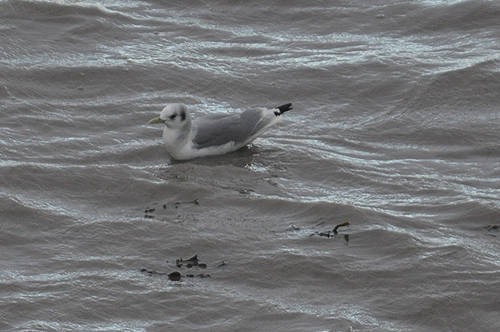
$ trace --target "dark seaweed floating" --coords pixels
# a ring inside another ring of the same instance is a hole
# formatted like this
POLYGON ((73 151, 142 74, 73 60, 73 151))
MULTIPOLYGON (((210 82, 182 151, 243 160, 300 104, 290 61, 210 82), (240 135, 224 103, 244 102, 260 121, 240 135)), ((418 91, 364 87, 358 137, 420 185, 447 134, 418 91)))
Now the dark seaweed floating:
POLYGON ((500 225, 490 225, 483 227, 483 228, 487 229, 488 233, 488 235, 490 235, 494 237, 496 237, 496 235, 490 233, 495 232, 499 232, 500 230, 500 225))
POLYGON ((151 208, 147 207, 144 211, 145 215, 144 214, 144 218, 154 218, 154 215, 149 214, 152 213, 156 210, 155 208, 151 208))
POLYGON ((175 271, 167 275, 170 280, 173 281, 179 281, 181 280, 181 276, 180 272, 175 271))
POLYGON ((167 275, 167 273, 158 272, 153 270, 148 270, 144 268, 139 271, 146 274, 147 274, 151 276, 155 276, 156 275, 160 276, 167 275))
MULTIPOLYGON (((310 235, 316 235, 326 237, 328 238, 333 237, 338 234, 338 229, 341 227, 349 226, 350 224, 349 222, 345 222, 335 226, 332 231, 322 232, 317 232, 310 235)), ((349 236, 348 234, 344 236, 344 237, 346 241, 349 241, 349 236)))
MULTIPOLYGON (((168 274, 167 273, 159 272, 153 270, 141 269, 140 271, 143 273, 147 274, 150 276, 166 276, 172 281, 181 281, 182 276, 180 272, 176 271, 173 272, 168 274)), ((201 278, 210 277, 210 275, 200 274, 197 276, 201 278)), ((194 278, 195 276, 192 274, 187 274, 186 277, 194 278)))
MULTIPOLYGON (((198 274, 197 277, 201 278, 205 278, 212 277, 208 274, 198 274)), ((186 277, 193 278, 196 276, 192 274, 187 274, 186 277)))
MULTIPOLYGON (((185 204, 189 204, 200 205, 200 204, 197 197, 196 199, 195 199, 191 201, 179 201, 170 203, 166 203, 162 205, 163 209, 171 208, 176 209, 178 209, 181 205, 185 204)), ((160 212, 155 210, 157 209, 155 208, 145 207, 144 212, 144 218, 148 218, 151 219, 155 218, 154 212, 160 212)))
POLYGON ((180 205, 187 204, 191 204, 198 205, 200 204, 198 200, 198 198, 195 199, 191 201, 189 201, 179 202, 179 201, 174 203, 164 204, 163 207, 165 209, 171 205, 176 209, 178 209, 180 205))
MULTIPOLYGON (((176 260, 176 265, 178 269, 183 267, 190 268, 197 267, 201 269, 206 269, 208 266, 204 263, 200 263, 197 254, 188 259, 183 259, 181 258, 176 260)), ((150 276, 166 276, 172 281, 181 281, 182 276, 180 272, 176 271, 170 273, 158 272, 153 270, 141 269, 140 271, 150 276)), ((192 278, 196 277, 203 278, 210 277, 210 274, 200 274, 196 275, 192 274, 187 274, 184 276, 192 278)), ((219 266, 226 265, 223 261, 219 266)))
MULTIPOLYGON (((190 268, 194 266, 198 266, 199 264, 198 258, 197 255, 194 256, 186 260, 184 260, 181 258, 176 260, 176 264, 178 267, 182 267, 185 263, 187 268, 190 268)), ((206 268, 206 263, 205 266, 206 268)))
POLYGON ((150 275, 155 273, 155 271, 151 271, 144 268, 140 270, 140 272, 148 274, 150 274, 150 275))
POLYGON ((332 229, 333 234, 338 234, 338 228, 348 226, 351 224, 348 222, 344 222, 344 223, 336 225, 333 230, 332 229))
POLYGON ((500 225, 489 225, 485 227, 489 232, 494 231, 498 231, 500 229, 500 225))

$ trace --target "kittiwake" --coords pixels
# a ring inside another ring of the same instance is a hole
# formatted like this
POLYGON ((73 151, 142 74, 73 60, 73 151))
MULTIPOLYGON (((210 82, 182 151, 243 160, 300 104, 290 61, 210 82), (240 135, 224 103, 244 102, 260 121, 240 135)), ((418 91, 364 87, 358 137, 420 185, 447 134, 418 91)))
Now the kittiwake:
POLYGON ((174 103, 164 107, 159 117, 151 119, 148 124, 162 123, 166 126, 163 131, 163 142, 168 152, 173 159, 184 160, 212 155, 218 155, 237 150, 250 143, 271 126, 281 120, 280 114, 292 109, 290 102, 275 108, 255 108, 246 110, 240 113, 232 114, 211 114, 192 120, 188 107, 182 104, 174 103))

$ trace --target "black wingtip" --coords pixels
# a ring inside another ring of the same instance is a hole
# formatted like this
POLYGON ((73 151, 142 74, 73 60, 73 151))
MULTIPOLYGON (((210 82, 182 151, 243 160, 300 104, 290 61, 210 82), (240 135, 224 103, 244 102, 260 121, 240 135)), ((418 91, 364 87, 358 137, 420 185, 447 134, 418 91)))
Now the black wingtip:
POLYGON ((290 106, 292 106, 292 103, 288 103, 283 105, 282 105, 278 107, 275 107, 279 110, 274 112, 276 116, 278 116, 289 110, 294 109, 290 106))

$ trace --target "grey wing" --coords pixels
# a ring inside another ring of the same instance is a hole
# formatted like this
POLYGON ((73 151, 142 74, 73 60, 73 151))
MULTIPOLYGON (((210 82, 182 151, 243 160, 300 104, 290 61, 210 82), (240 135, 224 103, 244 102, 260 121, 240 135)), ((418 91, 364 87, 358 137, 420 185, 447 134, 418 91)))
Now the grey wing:
POLYGON ((229 142, 235 142, 235 144, 240 144, 247 141, 270 123, 271 119, 264 117, 264 113, 259 109, 250 109, 239 114, 227 115, 210 115, 197 120, 197 132, 193 140, 198 148, 203 148, 211 146, 218 146, 223 145, 229 142))

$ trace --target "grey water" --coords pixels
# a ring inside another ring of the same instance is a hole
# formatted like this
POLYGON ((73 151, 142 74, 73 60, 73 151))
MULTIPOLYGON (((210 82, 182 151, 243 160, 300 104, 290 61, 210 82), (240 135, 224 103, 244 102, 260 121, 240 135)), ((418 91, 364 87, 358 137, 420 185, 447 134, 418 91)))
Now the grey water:
POLYGON ((500 327, 500 121, 500 3, 496 1, 393 0, 367 1, 140 1, 0 0, 0 331, 498 331, 500 327), (283 115, 284 120, 244 149, 227 155, 173 162, 161 144, 161 127, 145 125, 169 102, 188 104, 194 117, 219 112, 238 112, 251 107, 274 107, 291 101, 295 109, 283 115), (167 277, 179 271, 180 282, 167 277), (196 264, 186 261, 197 254, 196 264))

